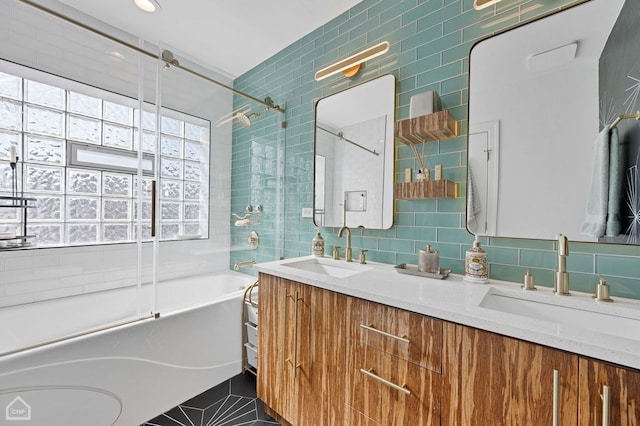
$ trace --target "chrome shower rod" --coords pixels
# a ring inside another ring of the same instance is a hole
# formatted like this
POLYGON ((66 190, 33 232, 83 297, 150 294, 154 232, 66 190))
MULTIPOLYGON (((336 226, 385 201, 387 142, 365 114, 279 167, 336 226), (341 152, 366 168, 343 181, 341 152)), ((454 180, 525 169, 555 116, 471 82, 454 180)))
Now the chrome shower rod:
POLYGON ((47 7, 30 0, 18 0, 19 2, 55 17, 76 26, 112 41, 153 59, 159 59, 172 66, 180 69, 192 75, 196 76, 230 91, 240 96, 262 105, 267 109, 277 111, 284 114, 285 110, 278 105, 273 105, 273 102, 266 102, 247 94, 216 80, 190 69, 180 65, 177 61, 168 61, 160 55, 153 53, 90 26, 47 7))
POLYGON ((379 156, 379 152, 370 149, 351 140, 345 137, 344 136, 342 132, 336 133, 330 130, 325 128, 318 125, 319 126, 316 126, 318 129, 330 134, 353 145, 374 155, 379 156))

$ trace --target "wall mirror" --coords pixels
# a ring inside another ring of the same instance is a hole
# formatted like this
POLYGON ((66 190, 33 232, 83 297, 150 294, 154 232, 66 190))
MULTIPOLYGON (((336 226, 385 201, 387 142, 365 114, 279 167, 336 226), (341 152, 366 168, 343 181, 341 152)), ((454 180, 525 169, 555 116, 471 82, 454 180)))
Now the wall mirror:
POLYGON ((616 143, 609 127, 620 115, 633 116, 640 110, 640 56, 636 53, 640 42, 640 17, 636 0, 592 0, 481 41, 473 47, 470 56, 467 228, 476 235, 540 239, 554 239, 558 232, 567 235, 570 240, 640 245, 640 200, 637 193, 640 138, 640 122, 629 116, 615 125, 618 135, 616 143), (598 231, 590 227, 595 212, 598 231))
POLYGON ((393 75, 384 75, 321 99, 315 104, 314 185, 314 222, 316 226, 333 227, 347 226, 352 227, 363 226, 368 229, 389 229, 393 223, 394 124, 395 102, 395 79, 393 75))

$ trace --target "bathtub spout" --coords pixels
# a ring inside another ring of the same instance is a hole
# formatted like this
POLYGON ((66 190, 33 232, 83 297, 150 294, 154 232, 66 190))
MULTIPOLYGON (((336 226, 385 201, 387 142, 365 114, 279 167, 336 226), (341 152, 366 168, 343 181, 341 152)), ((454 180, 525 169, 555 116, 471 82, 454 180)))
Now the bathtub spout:
POLYGON ((235 263, 233 268, 235 271, 239 271, 240 269, 245 267, 249 267, 256 263, 255 260, 248 260, 250 261, 237 262, 235 263))

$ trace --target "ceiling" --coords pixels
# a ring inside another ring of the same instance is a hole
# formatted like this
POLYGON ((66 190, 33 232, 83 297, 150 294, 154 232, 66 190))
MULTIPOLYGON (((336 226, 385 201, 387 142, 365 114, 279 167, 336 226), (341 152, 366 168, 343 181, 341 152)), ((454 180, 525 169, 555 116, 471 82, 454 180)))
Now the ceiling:
POLYGON ((294 42, 355 5, 361 0, 277 0, 272 3, 250 0, 159 0, 162 10, 153 14, 139 10, 132 0, 58 0, 84 13, 154 44, 165 43, 196 59, 205 66, 212 66, 227 73, 233 77, 239 76, 294 42))

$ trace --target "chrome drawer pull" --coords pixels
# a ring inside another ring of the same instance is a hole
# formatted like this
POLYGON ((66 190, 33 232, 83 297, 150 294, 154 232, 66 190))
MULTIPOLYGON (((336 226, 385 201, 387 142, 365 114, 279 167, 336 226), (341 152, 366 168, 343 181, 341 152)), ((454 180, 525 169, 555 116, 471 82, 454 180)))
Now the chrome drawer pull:
POLYGON ((294 370, 294 377, 298 376, 297 375, 297 370, 300 366, 298 363, 298 301, 303 300, 299 295, 298 289, 296 290, 294 299, 295 303, 294 316, 295 320, 294 325, 294 358, 293 362, 294 370))
POLYGON ((404 393, 407 395, 411 395, 411 391, 405 387, 407 385, 400 386, 393 383, 380 377, 374 373, 372 368, 367 370, 361 368, 360 371, 364 374, 386 385, 404 393))
POLYGON ((609 426, 610 424, 611 397, 611 390, 610 386, 603 385, 603 394, 601 394, 602 402, 602 426, 609 426))
POLYGON ((553 426, 559 426, 560 412, 560 378, 558 370, 554 369, 553 374, 553 423, 552 421, 553 426))
POLYGON ((406 335, 400 336, 394 335, 380 330, 374 327, 373 324, 368 325, 362 324, 360 324, 360 327, 367 330, 398 340, 403 342, 409 344, 410 342, 406 335))
POLYGON ((282 338, 282 349, 283 353, 282 366, 283 371, 286 371, 286 367, 289 360, 287 357, 287 300, 289 296, 287 290, 288 289, 284 289, 283 310, 283 320, 282 327, 283 331, 282 338))

